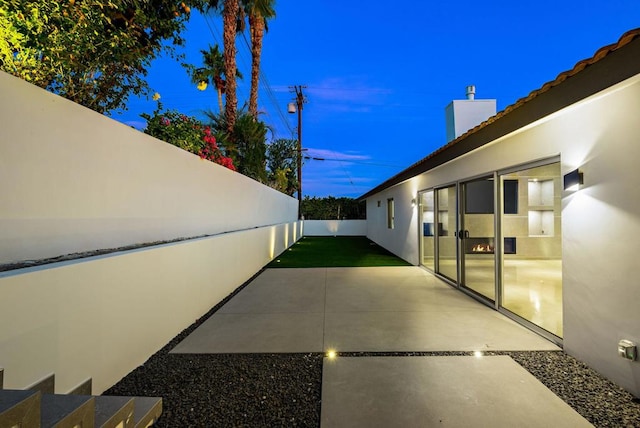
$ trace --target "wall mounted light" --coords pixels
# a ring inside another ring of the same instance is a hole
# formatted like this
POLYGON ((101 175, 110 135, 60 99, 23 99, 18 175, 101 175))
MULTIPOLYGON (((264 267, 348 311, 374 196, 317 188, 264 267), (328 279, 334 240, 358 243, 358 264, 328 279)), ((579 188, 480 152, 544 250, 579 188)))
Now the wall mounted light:
POLYGON ((577 169, 570 172, 563 177, 564 181, 564 191, 575 191, 579 189, 584 183, 583 178, 583 173, 577 169))
POLYGON ((411 206, 414 207, 415 207, 417 203, 416 198, 413 198, 411 201, 411 206))

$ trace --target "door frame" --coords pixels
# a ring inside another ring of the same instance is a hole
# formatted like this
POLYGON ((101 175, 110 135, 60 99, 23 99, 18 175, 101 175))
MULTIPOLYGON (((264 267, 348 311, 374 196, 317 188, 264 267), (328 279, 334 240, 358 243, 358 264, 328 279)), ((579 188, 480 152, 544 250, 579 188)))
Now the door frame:
MULTIPOLYGON (((420 191, 419 195, 427 191, 434 191, 434 222, 435 234, 439 233, 438 221, 437 221, 439 202, 438 190, 455 187, 456 198, 455 214, 455 230, 457 235, 464 225, 463 215, 462 188, 463 183, 492 176, 494 183, 494 267, 495 299, 492 300, 462 285, 464 255, 460 256, 464 249, 460 239, 456 235, 456 281, 439 272, 439 242, 437 235, 434 240, 434 267, 433 274, 446 283, 506 316, 559 346, 563 347, 563 339, 553 334, 528 320, 517 315, 502 306, 503 294, 503 245, 504 234, 502 228, 502 221, 504 205, 503 198, 503 189, 500 184, 503 175, 518 171, 556 163, 561 161, 559 154, 554 156, 543 158, 488 172, 445 183, 420 191)), ((422 256, 422 249, 419 245, 420 258, 422 256)))
POLYGON ((500 202, 498 174, 494 172, 477 175, 458 181, 458 195, 457 193, 459 211, 458 212, 458 234, 464 231, 464 238, 458 238, 459 245, 458 252, 458 263, 459 267, 458 278, 458 288, 466 294, 470 295, 494 309, 498 309, 498 292, 499 278, 497 268, 499 264, 500 256, 502 249, 502 238, 496 220, 499 216, 500 202), (465 184, 471 182, 477 181, 489 178, 493 183, 492 189, 494 198, 493 203, 493 225, 494 252, 493 256, 494 276, 494 300, 486 296, 466 285, 466 255, 465 250, 466 244, 464 240, 467 238, 468 231, 465 226, 466 196, 466 191, 465 184))

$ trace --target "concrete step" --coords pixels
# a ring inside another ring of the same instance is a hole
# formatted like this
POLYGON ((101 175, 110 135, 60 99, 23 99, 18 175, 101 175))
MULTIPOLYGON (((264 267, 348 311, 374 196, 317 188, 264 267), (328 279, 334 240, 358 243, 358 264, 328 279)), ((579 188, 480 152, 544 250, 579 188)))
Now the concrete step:
POLYGON ((95 427, 104 428, 134 428, 134 412, 136 399, 132 397, 108 396, 96 396, 95 399, 96 406, 95 411, 95 427))
POLYGON ((87 428, 94 428, 95 405, 95 397, 90 396, 47 394, 43 394, 41 398, 41 428, 74 428, 78 427, 87 428))
POLYGON ((21 390, 2 390, 3 369, 0 367, 0 428, 40 428, 146 428, 154 424, 162 414, 162 398, 155 397, 92 396, 87 394, 81 395, 76 393, 83 391, 90 391, 91 383, 90 378, 73 390, 74 394, 64 394, 43 393, 42 390, 48 391, 53 389, 54 383, 54 375, 49 376, 31 385, 29 389, 21 390))
POLYGON ((23 389, 39 391, 43 394, 55 394, 55 375, 56 374, 52 373, 35 382, 29 386, 23 389))
POLYGON ((92 380, 93 379, 89 378, 83 382, 78 385, 67 393, 68 394, 81 395, 92 395, 92 380))
POLYGON ((41 420, 41 393, 38 391, 24 390, 6 390, 0 389, 0 427, 22 427, 26 428, 39 427, 41 420))
POLYGON ((160 416, 162 412, 162 398, 158 397, 135 397, 134 424, 135 428, 146 428, 154 424, 160 416))

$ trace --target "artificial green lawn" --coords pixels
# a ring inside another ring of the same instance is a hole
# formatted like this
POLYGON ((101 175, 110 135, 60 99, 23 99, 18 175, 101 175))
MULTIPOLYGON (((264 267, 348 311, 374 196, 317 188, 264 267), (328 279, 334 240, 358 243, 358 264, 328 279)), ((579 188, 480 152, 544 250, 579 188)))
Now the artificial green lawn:
POLYGON ((352 237, 304 237, 275 259, 266 267, 271 268, 299 268, 322 267, 361 267, 384 266, 410 266, 410 264, 394 255, 365 237, 352 237))

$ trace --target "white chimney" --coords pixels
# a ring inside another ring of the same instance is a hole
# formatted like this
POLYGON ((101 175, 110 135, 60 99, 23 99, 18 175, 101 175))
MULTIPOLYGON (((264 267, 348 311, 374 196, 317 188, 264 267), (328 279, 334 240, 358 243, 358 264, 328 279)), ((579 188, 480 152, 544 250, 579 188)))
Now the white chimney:
POLYGON ((467 99, 459 100, 453 100, 445 109, 447 142, 454 140, 490 117, 496 114, 496 99, 475 99, 475 95, 476 89, 474 85, 468 85, 466 88, 467 99))
POLYGON ((466 95, 468 100, 474 100, 476 90, 474 85, 470 85, 466 87, 466 95))

